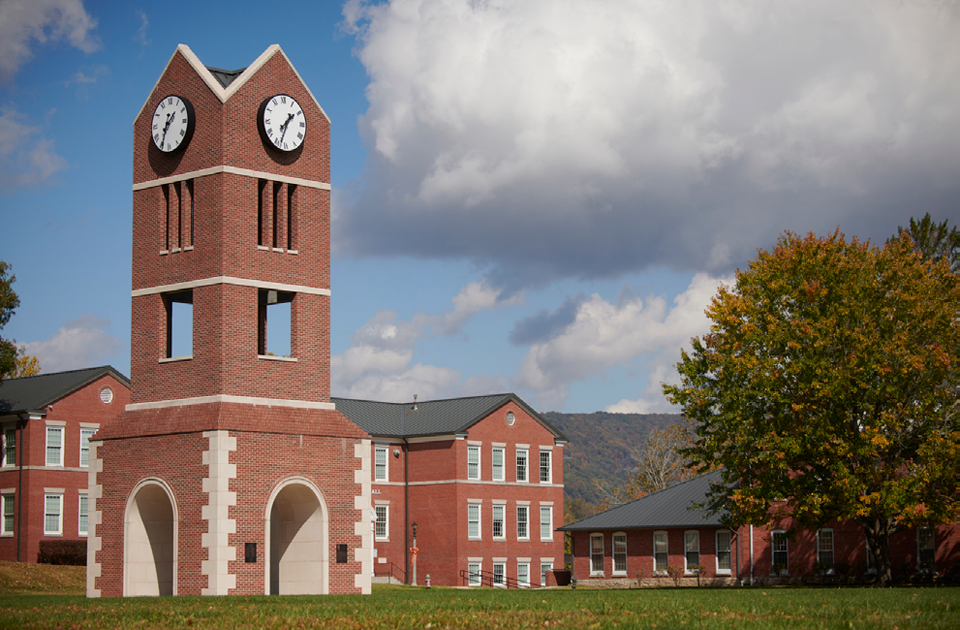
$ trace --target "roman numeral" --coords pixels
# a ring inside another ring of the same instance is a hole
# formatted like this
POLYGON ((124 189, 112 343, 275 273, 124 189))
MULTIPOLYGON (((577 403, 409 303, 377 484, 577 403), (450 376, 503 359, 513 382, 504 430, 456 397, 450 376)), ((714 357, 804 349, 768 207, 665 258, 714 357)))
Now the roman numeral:
POLYGON ((286 103, 286 98, 285 96, 281 96, 280 99, 281 103, 286 103))
POLYGON ((300 140, 301 139, 303 138, 303 133, 301 133, 303 132, 299 133, 298 132, 297 136, 300 140))

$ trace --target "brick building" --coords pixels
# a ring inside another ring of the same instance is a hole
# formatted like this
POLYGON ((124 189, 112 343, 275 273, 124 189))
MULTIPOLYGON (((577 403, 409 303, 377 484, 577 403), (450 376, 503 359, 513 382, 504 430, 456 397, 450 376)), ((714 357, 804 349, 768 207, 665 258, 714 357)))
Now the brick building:
POLYGON ((370 454, 373 460, 372 501, 376 515, 374 572, 378 577, 413 582, 412 525, 417 524, 417 582, 422 585, 428 573, 435 585, 541 586, 547 571, 563 567, 563 536, 554 530, 563 520, 563 447, 568 439, 512 393, 456 399, 398 404, 334 398, 337 408, 374 438, 370 454))
POLYGON ((336 410, 329 397, 330 369, 330 120, 279 47, 271 46, 251 66, 234 72, 205 67, 185 45, 177 48, 133 123, 133 242, 131 366, 132 391, 125 411, 90 441, 89 518, 87 596, 369 593, 372 551, 369 436, 336 410), (279 318, 289 323, 286 345, 277 345, 271 324, 279 318))
MULTIPOLYGON (((792 581, 805 578, 841 575, 848 578, 869 578, 871 570, 864 530, 853 522, 834 520, 818 531, 801 530, 790 517, 771 527, 742 526, 731 530, 720 522, 724 511, 712 514, 693 505, 705 505, 710 484, 720 482, 720 472, 712 472, 559 528, 573 537, 574 577, 584 584, 623 586, 635 584, 639 577, 647 581, 665 578, 667 566, 682 568, 685 582, 696 583, 699 576, 690 567, 700 566, 699 579, 711 583, 742 583, 792 581)), ((955 573, 960 562, 960 532, 955 522, 952 526, 911 528, 891 536, 891 564, 895 576, 902 579, 921 573, 955 573)))
POLYGON ((3 442, 0 467, 0 560, 36 562, 41 540, 81 540, 87 537, 89 518, 88 474, 89 470, 89 438, 100 428, 117 416, 129 401, 129 380, 110 366, 99 367, 3 380, 0 384, 0 430, 3 442))

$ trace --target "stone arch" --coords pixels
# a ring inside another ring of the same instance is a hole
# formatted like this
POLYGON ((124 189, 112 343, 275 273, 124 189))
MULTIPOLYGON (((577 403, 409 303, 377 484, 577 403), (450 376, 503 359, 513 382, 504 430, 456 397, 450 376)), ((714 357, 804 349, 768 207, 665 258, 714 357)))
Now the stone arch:
POLYGON ((124 519, 124 596, 153 596, 176 595, 178 517, 175 499, 169 487, 160 479, 150 478, 138 483, 128 498, 124 519))
POLYGON ((329 564, 328 541, 329 513, 322 494, 314 483, 304 477, 291 477, 279 483, 268 499, 265 516, 265 594, 327 594, 329 564))

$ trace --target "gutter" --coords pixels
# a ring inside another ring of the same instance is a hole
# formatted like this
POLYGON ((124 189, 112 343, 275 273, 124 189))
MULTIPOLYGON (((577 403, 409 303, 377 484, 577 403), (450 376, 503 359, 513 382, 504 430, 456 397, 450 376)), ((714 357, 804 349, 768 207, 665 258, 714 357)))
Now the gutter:
POLYGON ((23 533, 22 525, 23 507, 23 470, 24 464, 23 459, 23 429, 29 417, 24 418, 22 414, 18 414, 18 420, 17 427, 19 434, 17 448, 19 452, 14 455, 18 455, 19 469, 17 496, 18 505, 17 508, 17 562, 21 562, 21 552, 23 533))

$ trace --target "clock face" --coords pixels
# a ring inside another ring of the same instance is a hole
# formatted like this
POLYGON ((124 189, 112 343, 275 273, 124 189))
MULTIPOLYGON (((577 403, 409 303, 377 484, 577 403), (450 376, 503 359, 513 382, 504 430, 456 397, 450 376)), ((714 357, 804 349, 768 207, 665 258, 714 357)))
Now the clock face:
POLYGON ((295 99, 287 95, 277 95, 267 99, 261 104, 258 116, 258 124, 263 140, 281 151, 294 151, 302 145, 306 132, 306 121, 301 107, 295 99))
POLYGON ((163 152, 172 152, 187 145, 193 133, 195 125, 195 119, 193 107, 187 99, 174 95, 169 95, 160 101, 155 111, 152 122, 151 132, 154 143, 163 152))

